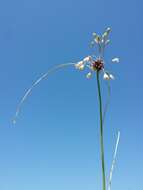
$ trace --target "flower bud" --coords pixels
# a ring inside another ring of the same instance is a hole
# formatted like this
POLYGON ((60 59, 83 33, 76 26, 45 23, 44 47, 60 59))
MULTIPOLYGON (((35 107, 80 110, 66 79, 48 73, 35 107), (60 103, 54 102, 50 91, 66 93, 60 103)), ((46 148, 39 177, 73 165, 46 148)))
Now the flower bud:
POLYGON ((105 72, 103 76, 103 79, 106 80, 114 80, 115 79, 113 75, 106 72, 105 72))
POLYGON ((105 73, 104 72, 103 79, 106 80, 110 80, 110 78, 109 74, 105 73))
POLYGON ((95 46, 95 42, 93 40, 92 42, 91 40, 90 45, 91 48, 95 46))
POLYGON ((90 71, 86 76, 87 79, 90 79, 92 77, 92 73, 90 71))
POLYGON ((109 39, 105 41, 105 45, 107 45, 111 42, 110 41, 109 39))
POLYGON ((84 70, 85 65, 82 65, 77 68, 81 71, 84 70))
POLYGON ((102 38, 104 39, 108 36, 108 32, 107 31, 103 33, 102 38))
POLYGON ((94 38, 98 35, 94 32, 92 33, 94 34, 92 34, 94 38))
POLYGON ((102 36, 103 40, 106 40, 107 39, 109 34, 111 30, 112 29, 108 27, 105 31, 102 36))
POLYGON ((84 68, 84 63, 85 62, 81 61, 77 63, 76 62, 75 67, 76 69, 83 70, 84 68))
POLYGON ((111 32, 111 28, 109 26, 106 30, 106 31, 109 35, 109 32, 111 32))
POLYGON ((112 61, 114 63, 119 63, 119 58, 115 57, 117 58, 113 58, 112 61))
POLYGON ((95 42, 98 44, 99 43, 101 39, 100 40, 100 36, 97 35, 95 38, 95 42))
POLYGON ((116 78, 111 74, 109 74, 110 79, 113 80, 116 78))
POLYGON ((83 61, 83 62, 87 62, 91 61, 91 56, 88 56, 84 58, 83 61))

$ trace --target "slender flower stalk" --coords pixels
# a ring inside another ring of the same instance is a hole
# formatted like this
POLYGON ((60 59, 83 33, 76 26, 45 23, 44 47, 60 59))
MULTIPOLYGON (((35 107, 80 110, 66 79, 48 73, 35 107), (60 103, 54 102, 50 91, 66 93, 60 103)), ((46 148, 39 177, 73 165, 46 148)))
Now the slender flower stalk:
POLYGON ((97 79, 98 95, 99 101, 99 105, 100 121, 100 148, 101 158, 102 174, 102 189, 105 190, 106 190, 106 179, 105 170, 105 166, 104 151, 104 138, 103 134, 104 136, 103 129, 103 124, 102 109, 102 101, 101 90, 100 85, 99 72, 101 71, 97 71, 97 75, 96 73, 97 79))

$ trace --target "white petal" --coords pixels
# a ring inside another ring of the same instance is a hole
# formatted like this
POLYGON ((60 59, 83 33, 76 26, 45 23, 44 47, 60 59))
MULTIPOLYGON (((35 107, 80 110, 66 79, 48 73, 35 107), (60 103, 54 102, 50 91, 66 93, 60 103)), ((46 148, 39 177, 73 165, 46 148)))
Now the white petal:
POLYGON ((116 78, 111 74, 109 74, 109 78, 113 80, 116 78))
POLYGON ((78 69, 83 66, 81 65, 84 65, 84 62, 82 61, 79 62, 75 64, 76 69, 78 69))
POLYGON ((97 35, 95 39, 94 39, 97 44, 99 43, 101 39, 100 36, 97 35))
POLYGON ((92 77, 92 73, 90 72, 86 75, 87 79, 90 79, 92 77))
POLYGON ((105 45, 107 45, 111 42, 110 41, 109 39, 105 41, 105 45))
POLYGON ((119 58, 115 57, 117 58, 113 58, 112 61, 114 63, 119 63, 119 58))
POLYGON ((84 70, 85 65, 81 65, 81 67, 80 65, 78 69, 82 71, 83 70, 84 70))
POLYGON ((114 80, 115 78, 113 75, 106 72, 105 72, 103 76, 103 79, 106 80, 114 80))
POLYGON ((110 75, 106 73, 104 73, 103 78, 105 80, 110 80, 110 75))
POLYGON ((104 43, 104 38, 103 40, 104 36, 101 40, 101 43, 104 43))
POLYGON ((85 57, 83 60, 83 62, 87 62, 91 61, 91 56, 87 56, 89 57, 85 57))
POLYGON ((108 32, 112 31, 111 30, 111 28, 109 27, 105 30, 108 32))
POLYGON ((82 61, 80 61, 76 64, 80 66, 84 64, 84 62, 82 61))
POLYGON ((111 28, 108 27, 105 31, 102 36, 105 40, 106 39, 111 31, 111 28))
POLYGON ((92 33, 93 37, 96 37, 98 35, 94 32, 92 33))

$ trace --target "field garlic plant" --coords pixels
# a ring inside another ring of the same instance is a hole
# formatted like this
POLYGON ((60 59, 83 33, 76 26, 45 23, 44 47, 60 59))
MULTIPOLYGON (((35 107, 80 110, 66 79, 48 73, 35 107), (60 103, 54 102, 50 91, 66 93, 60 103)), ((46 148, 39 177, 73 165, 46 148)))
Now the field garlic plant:
MULTIPOLYGON (((91 47, 94 48, 96 47, 98 51, 96 55, 89 55, 77 62, 62 64, 55 66, 49 70, 37 80, 34 82, 32 86, 28 89, 18 105, 15 116, 13 120, 13 124, 14 122, 15 124, 20 111, 23 104, 27 98, 31 93, 34 87, 35 87, 43 80, 48 78, 50 74, 52 74, 56 71, 68 66, 74 66, 76 70, 82 71, 86 68, 88 71, 86 75, 87 79, 89 79, 92 77, 96 76, 97 87, 98 91, 99 109, 99 115, 100 143, 101 166, 102 176, 102 190, 107 190, 105 189, 111 190, 111 186, 112 176, 115 164, 116 156, 119 142, 120 138, 120 132, 118 132, 116 144, 111 167, 109 175, 108 182, 107 182, 105 170, 105 158, 104 153, 105 155, 104 146, 104 128, 103 126, 105 114, 107 110, 108 105, 108 101, 106 105, 104 110, 103 112, 102 97, 101 92, 100 75, 102 75, 104 80, 111 81, 109 80, 114 80, 115 78, 113 74, 106 70, 106 62, 104 56, 105 49, 108 45, 110 42, 109 35, 111 31, 112 30, 108 27, 102 35, 98 35, 98 34, 94 32, 92 36, 92 40, 90 44, 91 47)), ((114 63, 119 63, 119 57, 114 57, 116 58, 112 58, 111 63, 116 64, 114 63)), ((110 96, 110 86, 108 86, 109 98, 110 96)))

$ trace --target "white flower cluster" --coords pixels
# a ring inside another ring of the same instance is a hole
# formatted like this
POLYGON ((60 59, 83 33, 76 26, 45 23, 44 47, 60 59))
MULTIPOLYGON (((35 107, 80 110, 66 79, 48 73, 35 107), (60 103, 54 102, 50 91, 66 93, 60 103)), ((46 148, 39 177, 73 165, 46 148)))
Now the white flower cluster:
MULTIPOLYGON (((87 79, 90 79, 91 78, 94 71, 97 71, 94 69, 93 68, 94 61, 95 62, 97 61, 93 59, 92 56, 88 56, 86 57, 82 60, 75 64, 75 68, 81 71, 83 71, 85 68, 86 66, 89 70, 90 68, 90 73, 89 71, 86 75, 87 79)), ((113 75, 106 71, 105 70, 104 68, 105 64, 104 64, 102 69, 101 69, 103 72, 103 79, 106 80, 114 80, 115 78, 113 75)), ((119 63, 119 58, 116 57, 112 59, 112 63, 119 63)))
POLYGON ((75 64, 76 69, 78 69, 82 71, 82 69, 83 71, 87 63, 90 63, 92 61, 92 57, 90 56, 88 56, 86 57, 81 61, 79 61, 79 62, 75 64))
MULTIPOLYGON (((93 35, 93 39, 91 43, 92 47, 93 47, 97 44, 98 49, 99 53, 99 55, 97 58, 94 54, 94 56, 88 56, 86 57, 82 60, 75 64, 75 68, 81 71, 83 71, 85 68, 86 67, 91 70, 90 71, 89 74, 88 72, 86 76, 89 80, 92 76, 93 72, 98 71, 98 72, 101 71, 103 72, 103 79, 108 80, 112 80, 116 78, 111 74, 105 70, 105 64, 103 56, 104 58, 104 50, 106 45, 109 44, 110 40, 108 38, 110 31, 111 33, 111 28, 108 27, 103 34, 104 35, 99 35, 94 32, 93 35)), ((112 59, 112 63, 119 63, 119 59, 120 58, 116 57, 112 59)))

